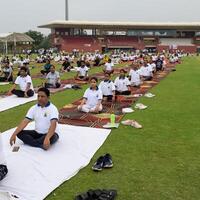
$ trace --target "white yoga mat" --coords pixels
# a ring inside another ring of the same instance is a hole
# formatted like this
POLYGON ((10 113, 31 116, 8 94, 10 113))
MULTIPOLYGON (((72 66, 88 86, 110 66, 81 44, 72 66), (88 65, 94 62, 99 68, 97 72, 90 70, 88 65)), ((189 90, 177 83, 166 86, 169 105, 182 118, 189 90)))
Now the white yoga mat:
POLYGON ((14 95, 5 97, 4 98, 0 98, 0 112, 13 108, 17 106, 21 105, 37 100, 37 96, 36 93, 33 97, 27 98, 20 98, 14 95))
MULTIPOLYGON (((14 130, 12 129, 2 133, 3 150, 5 155, 7 166, 9 171, 5 179, 0 182, 0 191, 8 192, 12 195, 17 195, 19 198, 15 200, 42 200, 55 189, 64 182, 77 174, 79 170, 88 165, 95 152, 100 148, 110 133, 110 130, 64 125, 59 125, 59 141, 47 151, 37 148, 30 147, 17 140, 17 145, 20 145, 20 151, 13 153, 9 143, 9 139, 14 130)), ((33 129, 35 124, 31 123, 28 129, 33 129)), ((65 194, 66 199, 68 199, 67 194, 65 194)))
POLYGON ((7 82, 0 82, 0 86, 9 85, 11 83, 7 82))

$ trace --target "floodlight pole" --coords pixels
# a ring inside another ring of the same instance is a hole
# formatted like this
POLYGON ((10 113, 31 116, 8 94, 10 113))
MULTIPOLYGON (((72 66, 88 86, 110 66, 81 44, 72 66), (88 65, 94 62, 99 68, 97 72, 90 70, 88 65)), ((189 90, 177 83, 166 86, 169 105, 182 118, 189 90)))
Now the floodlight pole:
POLYGON ((6 39, 5 44, 6 56, 8 53, 8 43, 6 39))
POLYGON ((68 0, 65 0, 65 20, 68 21, 69 19, 69 13, 68 0))
POLYGON ((17 44, 16 39, 14 34, 14 56, 16 53, 16 48, 17 44))

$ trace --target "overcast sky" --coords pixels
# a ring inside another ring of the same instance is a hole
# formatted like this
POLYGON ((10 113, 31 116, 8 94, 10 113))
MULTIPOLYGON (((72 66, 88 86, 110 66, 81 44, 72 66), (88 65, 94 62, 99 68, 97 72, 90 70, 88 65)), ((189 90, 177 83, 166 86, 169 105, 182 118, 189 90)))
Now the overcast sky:
MULTIPOLYGON (((69 20, 96 20, 103 21, 101 20, 118 21, 132 21, 139 22, 137 21, 150 22, 195 22, 200 21, 200 0, 69 0, 69 20)), ((24 32, 30 30, 39 30, 47 34, 47 30, 43 29, 37 29, 37 25, 41 25, 53 20, 61 20, 65 19, 65 0, 0 0, 0 5, 1 9, 0 14, 0 33, 13 32, 24 32)))

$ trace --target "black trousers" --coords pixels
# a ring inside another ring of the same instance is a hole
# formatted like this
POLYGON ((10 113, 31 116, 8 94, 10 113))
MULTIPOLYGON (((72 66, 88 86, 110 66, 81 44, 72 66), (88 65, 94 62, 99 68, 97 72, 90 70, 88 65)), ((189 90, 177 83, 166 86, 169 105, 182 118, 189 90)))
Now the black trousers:
POLYGON ((131 93, 131 91, 127 91, 129 90, 121 92, 117 91, 115 92, 117 96, 118 95, 130 95, 131 93))
POLYGON ((114 73, 114 70, 109 71, 105 70, 102 71, 105 73, 111 74, 110 75, 114 73))
POLYGON ((6 81, 11 82, 13 81, 13 77, 12 76, 8 79, 8 81, 6 77, 0 77, 0 82, 8 82, 6 81))
POLYGON ((108 99, 106 100, 110 102, 111 100, 112 102, 113 95, 103 95, 103 98, 107 97, 106 98, 108 99))
POLYGON ((146 77, 144 77, 144 81, 151 81, 152 79, 152 77, 150 76, 146 77))
POLYGON ((44 75, 48 74, 50 71, 51 70, 41 70, 41 73, 44 75))
MULTIPOLYGON (((15 89, 11 91, 12 93, 13 94, 17 96, 18 97, 25 97, 25 92, 20 90, 15 90, 15 89)), ((34 96, 34 91, 30 89, 27 91, 27 96, 30 97, 34 96)))
POLYGON ((51 84, 47 83, 45 83, 45 88, 60 88, 61 84, 60 83, 56 83, 56 85, 55 86, 51 84))
POLYGON ((163 68, 163 66, 156 66, 156 71, 161 71, 163 68))
MULTIPOLYGON (((22 130, 17 136, 20 140, 24 142, 24 144, 26 144, 33 147, 40 148, 44 149, 43 146, 44 141, 46 136, 46 134, 40 134, 38 133, 34 130, 22 130)), ((50 144, 52 145, 57 142, 58 138, 59 140, 59 136, 56 132, 51 138, 50 140, 50 144)))
POLYGON ((79 75, 77 79, 76 77, 76 80, 80 80, 87 81, 89 80, 89 77, 80 76, 79 75))

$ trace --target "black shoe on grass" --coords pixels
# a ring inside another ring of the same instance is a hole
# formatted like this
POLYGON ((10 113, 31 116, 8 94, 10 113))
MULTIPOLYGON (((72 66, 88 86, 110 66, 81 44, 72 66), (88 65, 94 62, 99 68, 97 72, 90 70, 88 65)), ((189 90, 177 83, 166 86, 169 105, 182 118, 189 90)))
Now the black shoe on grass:
POLYGON ((95 163, 92 168, 93 171, 102 171, 104 163, 104 157, 102 156, 100 157, 99 157, 95 163))
POLYGON ((113 166, 112 158, 110 154, 106 154, 105 156, 104 154, 103 168, 112 168, 113 166))
POLYGON ((102 190, 101 194, 98 198, 98 200, 114 200, 115 199, 117 195, 117 191, 115 190, 102 190))

